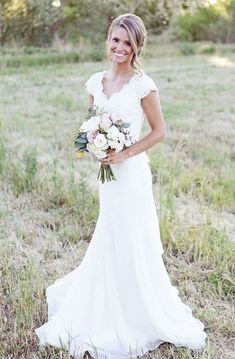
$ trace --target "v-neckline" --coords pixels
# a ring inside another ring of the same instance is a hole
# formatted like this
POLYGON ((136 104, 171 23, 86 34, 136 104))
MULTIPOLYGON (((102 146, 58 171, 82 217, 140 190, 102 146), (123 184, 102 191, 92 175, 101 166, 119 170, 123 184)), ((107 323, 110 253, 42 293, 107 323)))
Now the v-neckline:
POLYGON ((121 87, 119 91, 117 91, 113 92, 110 96, 107 96, 104 91, 103 81, 104 77, 104 76, 107 72, 105 69, 103 72, 102 70, 100 82, 101 86, 101 91, 103 95, 106 99, 108 101, 115 95, 116 95, 122 92, 124 88, 128 86, 134 78, 136 78, 138 74, 136 73, 121 87))

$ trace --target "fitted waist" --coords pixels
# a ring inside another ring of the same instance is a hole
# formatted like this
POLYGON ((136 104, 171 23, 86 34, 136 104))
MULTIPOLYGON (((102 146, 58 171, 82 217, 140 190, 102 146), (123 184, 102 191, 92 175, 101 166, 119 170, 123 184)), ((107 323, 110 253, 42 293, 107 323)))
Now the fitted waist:
POLYGON ((148 156, 145 151, 143 152, 142 152, 139 154, 132 156, 127 159, 127 161, 129 160, 142 161, 148 163, 149 163, 150 160, 148 156))

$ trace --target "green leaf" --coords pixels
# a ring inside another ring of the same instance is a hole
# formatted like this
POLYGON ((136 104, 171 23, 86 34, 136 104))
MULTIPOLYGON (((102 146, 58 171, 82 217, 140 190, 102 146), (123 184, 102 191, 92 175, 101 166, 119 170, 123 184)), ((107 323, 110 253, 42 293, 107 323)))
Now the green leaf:
POLYGON ((88 143, 88 142, 87 138, 83 138, 79 137, 75 139, 75 143, 80 143, 84 144, 88 143))
POLYGON ((86 144, 75 143, 74 146, 75 148, 79 150, 86 149, 86 144))
POLYGON ((121 126, 124 128, 126 128, 130 127, 130 123, 125 123, 121 126))
POLYGON ((79 135, 79 137, 83 138, 87 138, 87 133, 85 132, 81 132, 79 135))

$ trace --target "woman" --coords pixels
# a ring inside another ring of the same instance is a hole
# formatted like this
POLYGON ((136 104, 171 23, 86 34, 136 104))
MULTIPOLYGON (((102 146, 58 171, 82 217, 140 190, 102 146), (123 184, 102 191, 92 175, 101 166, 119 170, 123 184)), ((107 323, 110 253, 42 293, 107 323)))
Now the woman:
POLYGON ((42 347, 47 344, 67 349, 74 358, 81 357, 87 351, 94 357, 112 359, 136 357, 157 347, 164 342, 170 342, 177 346, 185 346, 191 349, 199 349, 205 345, 204 325, 197 319, 193 317, 191 309, 180 300, 177 290, 171 283, 161 256, 163 252, 157 215, 152 190, 152 179, 147 156, 145 151, 165 138, 165 128, 157 88, 152 79, 141 71, 139 65, 139 57, 145 44, 146 30, 141 19, 133 14, 124 14, 115 19, 110 26, 107 42, 107 51, 112 64, 111 70, 94 73, 86 83, 89 95, 89 106, 97 106, 117 115, 131 124, 129 128, 133 137, 137 142, 120 152, 109 151, 101 162, 112 166, 116 181, 99 183, 100 209, 98 220, 93 236, 82 262, 75 270, 61 278, 47 288, 48 314, 48 322, 36 329, 42 347), (150 133, 140 140, 141 127, 146 116, 151 129, 150 133))

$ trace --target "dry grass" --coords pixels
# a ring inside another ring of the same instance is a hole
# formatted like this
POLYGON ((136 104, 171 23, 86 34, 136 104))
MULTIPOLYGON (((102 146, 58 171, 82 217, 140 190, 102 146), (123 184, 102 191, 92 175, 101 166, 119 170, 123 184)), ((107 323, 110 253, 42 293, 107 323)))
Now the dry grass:
MULTIPOLYGON (((55 279, 72 270, 79 264, 86 250, 95 225, 98 211, 97 176, 97 164, 88 158, 76 163, 71 145, 73 133, 86 109, 86 94, 83 84, 91 73, 107 67, 106 63, 87 63, 16 69, 6 69, 1 72, 0 121, 1 132, 0 151, 0 189, 1 193, 0 212, 1 225, 0 230, 1 306, 1 334, 0 357, 5 359, 16 358, 68 358, 67 353, 50 347, 44 352, 39 352, 38 342, 33 330, 46 320, 45 288, 55 279)), ((160 91, 167 132, 167 137, 164 142, 149 151, 153 176, 154 190, 165 251, 164 259, 172 281, 179 289, 182 299, 192 307, 196 316, 205 323, 208 336, 207 347, 197 353, 167 344, 150 353, 145 357, 163 359, 231 359, 235 356, 234 345, 234 266, 235 212, 234 161, 235 155, 234 140, 235 136, 233 95, 235 91, 235 55, 229 54, 227 58, 209 56, 165 57, 146 61, 145 68, 147 73, 155 79, 160 91)))

